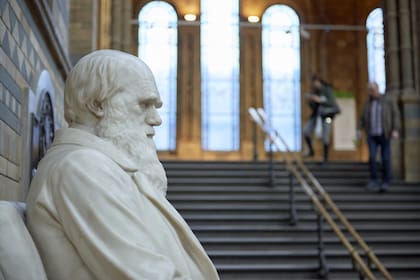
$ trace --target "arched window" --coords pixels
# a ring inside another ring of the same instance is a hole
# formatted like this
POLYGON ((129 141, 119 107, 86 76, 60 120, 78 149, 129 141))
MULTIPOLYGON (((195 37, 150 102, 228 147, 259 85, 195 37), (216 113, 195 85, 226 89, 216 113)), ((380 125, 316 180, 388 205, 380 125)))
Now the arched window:
POLYGON ((368 71, 369 81, 375 81, 378 83, 380 92, 383 93, 385 92, 386 83, 385 68, 384 45, 384 34, 383 17, 383 13, 381 8, 375 8, 369 15, 366 22, 366 26, 368 30, 367 39, 368 66, 368 71))
POLYGON ((55 130, 60 126, 56 119, 56 114, 54 106, 55 91, 51 77, 47 70, 43 70, 39 77, 37 85, 37 91, 35 95, 30 94, 28 101, 30 105, 28 109, 31 116, 31 133, 30 154, 30 177, 31 181, 35 174, 39 161, 43 158, 54 139, 55 135, 55 130))
POLYGON ((239 150, 239 0, 201 0, 201 60, 202 82, 202 145, 204 150, 224 151, 239 150))
POLYGON ((138 41, 138 54, 141 59, 144 60, 151 69, 155 77, 157 85, 159 91, 164 105, 159 110, 162 120, 161 126, 155 128, 156 133, 155 142, 158 150, 175 150, 176 146, 176 131, 177 77, 177 14, 173 7, 169 4, 163 1, 152 1, 147 4, 140 10, 138 18, 139 22, 138 41))
POLYGON ((301 147, 301 120, 300 87, 300 39, 299 26, 300 22, 297 14, 293 9, 285 5, 273 5, 264 12, 262 19, 262 41, 263 63, 263 82, 264 106, 273 127, 277 129, 292 151, 300 151, 301 147))

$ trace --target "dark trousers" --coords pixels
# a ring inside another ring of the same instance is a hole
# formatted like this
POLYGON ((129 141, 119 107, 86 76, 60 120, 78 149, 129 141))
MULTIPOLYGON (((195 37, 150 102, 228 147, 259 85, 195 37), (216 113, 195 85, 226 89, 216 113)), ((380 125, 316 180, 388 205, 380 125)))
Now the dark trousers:
POLYGON ((383 171, 383 183, 389 183, 391 175, 390 140, 383 135, 379 136, 368 136, 367 139, 369 150, 369 156, 370 176, 371 180, 378 181, 377 170, 376 156, 378 148, 380 147, 381 153, 381 159, 383 171))
MULTIPOLYGON (((322 139, 324 146, 324 154, 323 158, 325 163, 328 159, 328 155, 330 136, 332 121, 327 121, 325 117, 321 119, 322 129, 322 139)), ((314 153, 312 142, 311 135, 315 130, 317 125, 317 117, 315 116, 316 117, 311 117, 305 125, 303 131, 304 137, 309 149, 309 154, 313 155, 314 153)))
MULTIPOLYGON (((317 120, 316 115, 315 117, 311 117, 305 125, 303 131, 304 136, 305 138, 310 140, 311 138, 311 134, 315 131, 317 123, 317 120)), ((323 118, 321 124, 322 122, 322 140, 324 145, 329 145, 330 139, 330 134, 332 122, 328 122, 327 123, 326 118, 323 118)), ((310 150, 312 146, 313 145, 310 145, 310 150)))

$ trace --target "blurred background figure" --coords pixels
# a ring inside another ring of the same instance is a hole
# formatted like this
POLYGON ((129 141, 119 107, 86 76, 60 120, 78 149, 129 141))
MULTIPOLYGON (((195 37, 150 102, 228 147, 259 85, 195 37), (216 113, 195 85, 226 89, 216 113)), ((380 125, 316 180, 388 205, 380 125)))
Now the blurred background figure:
POLYGON ((303 157, 313 157, 315 153, 314 152, 311 135, 316 130, 321 129, 321 136, 323 144, 323 162, 328 162, 328 154, 330 139, 330 134, 333 117, 341 111, 337 104, 336 101, 331 84, 328 83, 316 75, 313 75, 311 79, 312 84, 310 93, 305 96, 312 111, 309 119, 305 125, 303 130, 305 141, 308 147, 308 150, 303 157))
POLYGON ((367 136, 367 140, 369 151, 370 180, 366 188, 370 191, 387 191, 390 183, 391 173, 390 138, 399 138, 400 122, 400 117, 398 108, 395 101, 380 93, 378 85, 376 82, 370 82, 367 87, 368 98, 364 105, 361 115, 357 133, 357 137, 361 139, 361 129, 365 130, 367 136), (380 148, 381 154, 381 159, 383 171, 383 179, 381 185, 378 180, 376 156, 379 147, 380 148))

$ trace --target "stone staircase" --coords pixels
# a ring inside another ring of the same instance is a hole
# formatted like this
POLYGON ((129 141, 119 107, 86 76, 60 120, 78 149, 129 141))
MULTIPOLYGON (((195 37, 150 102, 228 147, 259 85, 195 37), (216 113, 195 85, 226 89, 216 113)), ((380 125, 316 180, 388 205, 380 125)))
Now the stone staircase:
MULTIPOLYGON (((318 252, 316 215, 308 197, 295 180, 295 196, 298 222, 294 226, 289 223, 289 205, 288 201, 289 179, 284 163, 277 163, 275 168, 276 182, 274 189, 269 183, 269 164, 265 162, 214 162, 164 161, 164 165, 168 176, 168 198, 183 216, 196 234, 216 266, 222 280, 227 279, 318 279, 318 252)), ((308 167, 328 192, 337 205, 395 279, 420 279, 420 184, 411 184, 395 181, 388 193, 368 193, 364 187, 368 179, 368 167, 365 163, 342 162, 334 162, 323 165, 308 163, 308 167)), ((329 279, 358 279, 358 275, 352 268, 352 263, 348 253, 328 225, 324 224, 325 253, 329 269, 329 279)), ((355 244, 350 236, 346 234, 350 241, 355 244)), ((383 279, 379 274, 375 273, 379 279, 383 279)))

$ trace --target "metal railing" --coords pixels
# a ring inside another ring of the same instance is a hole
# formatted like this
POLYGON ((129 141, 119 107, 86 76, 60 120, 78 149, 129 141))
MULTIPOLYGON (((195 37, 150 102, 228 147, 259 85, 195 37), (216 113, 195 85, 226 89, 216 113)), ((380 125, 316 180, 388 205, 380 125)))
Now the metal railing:
MULTIPOLYGON (((286 148, 287 155, 285 158, 287 168, 290 173, 289 184, 289 202, 290 218, 291 224, 295 224, 297 219, 296 211, 294 203, 293 177, 297 179, 304 191, 310 198, 317 212, 318 238, 318 250, 320 275, 324 277, 328 277, 328 268, 325 256, 323 237, 323 218, 328 223, 349 253, 352 259, 354 269, 358 271, 360 279, 366 277, 371 280, 376 279, 370 267, 374 265, 381 274, 388 280, 393 279, 389 272, 382 264, 373 252, 342 213, 322 186, 305 165, 302 160, 291 153, 287 144, 278 132, 270 126, 267 116, 262 108, 256 109, 251 107, 248 111, 252 119, 263 131, 270 142, 270 144, 275 146, 277 150, 281 150, 281 144, 286 148), (365 263, 356 249, 349 241, 337 224, 328 212, 324 204, 329 207, 364 252, 368 259, 368 264, 365 263), (311 184, 316 191, 312 189, 311 184)), ((274 177, 273 173, 270 175, 272 181, 274 177)), ((271 166, 270 170, 275 170, 271 166)))

